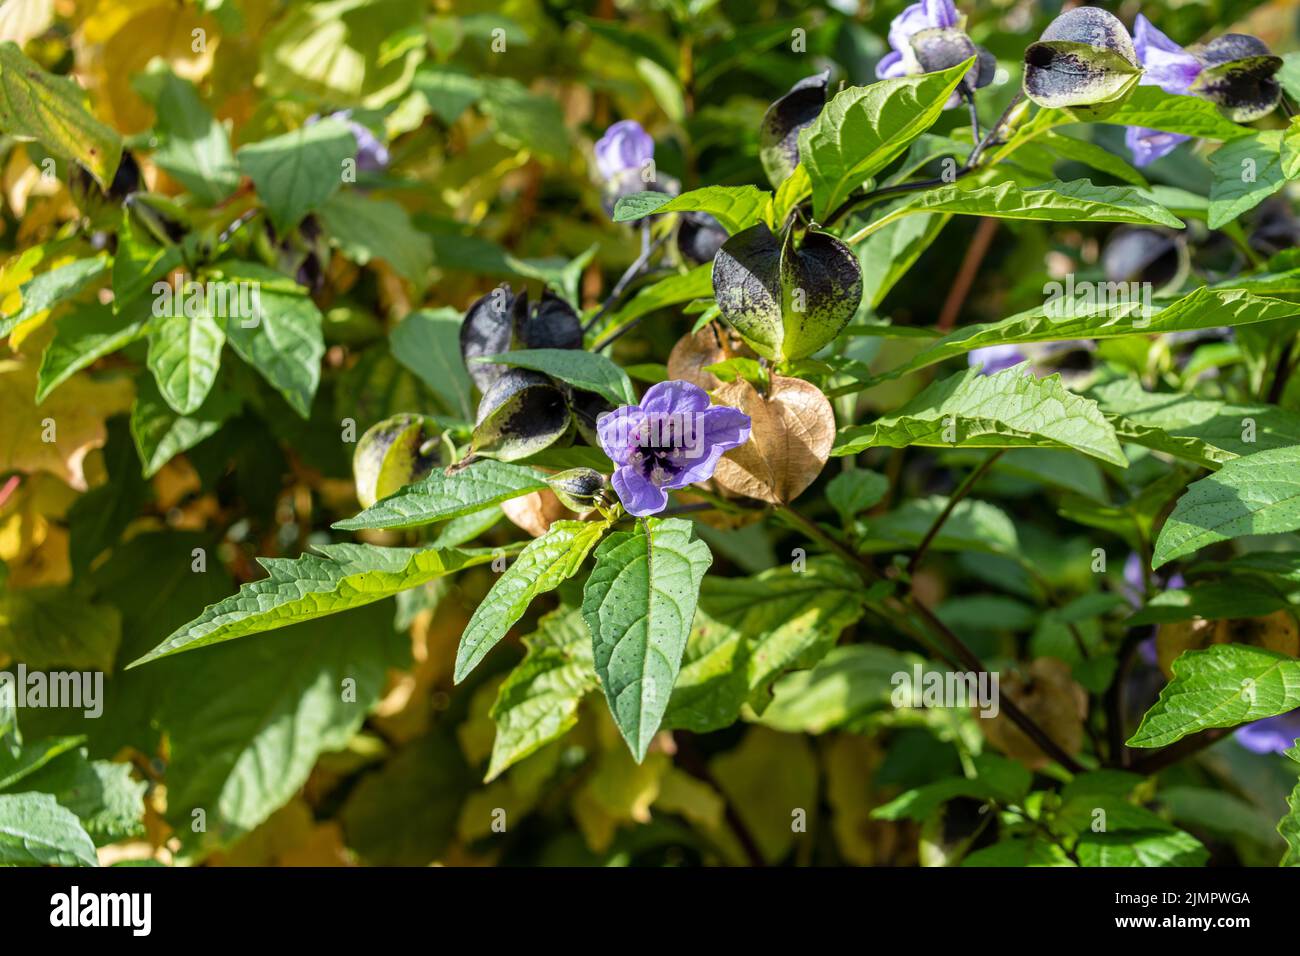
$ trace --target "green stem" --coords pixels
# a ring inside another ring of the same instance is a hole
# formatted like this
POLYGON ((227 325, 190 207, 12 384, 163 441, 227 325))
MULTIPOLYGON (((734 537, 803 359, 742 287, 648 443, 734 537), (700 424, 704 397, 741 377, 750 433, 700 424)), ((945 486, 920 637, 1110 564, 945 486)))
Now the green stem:
POLYGON ((959 502, 966 497, 980 479, 1005 451, 1005 449, 996 449, 986 457, 980 465, 968 475, 949 498, 944 508, 931 525, 915 551, 907 567, 907 575, 912 575, 934 539, 959 502))

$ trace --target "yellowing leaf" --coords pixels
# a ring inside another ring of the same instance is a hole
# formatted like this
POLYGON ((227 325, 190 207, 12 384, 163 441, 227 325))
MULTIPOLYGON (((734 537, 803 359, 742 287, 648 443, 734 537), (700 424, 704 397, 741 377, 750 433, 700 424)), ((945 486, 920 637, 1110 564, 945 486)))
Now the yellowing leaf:
POLYGON ((94 381, 84 376, 75 376, 38 407, 34 402, 38 369, 34 362, 0 361, 0 419, 5 423, 0 435, 0 472, 17 471, 26 473, 45 471, 57 476, 79 491, 88 489, 83 462, 89 450, 103 445, 106 439, 105 418, 129 407, 133 394, 130 382, 125 379, 94 381))

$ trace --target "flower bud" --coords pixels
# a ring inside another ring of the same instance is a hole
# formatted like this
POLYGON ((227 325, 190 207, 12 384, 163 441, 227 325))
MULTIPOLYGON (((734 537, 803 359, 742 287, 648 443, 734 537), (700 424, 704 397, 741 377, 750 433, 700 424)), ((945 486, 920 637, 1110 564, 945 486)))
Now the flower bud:
POLYGON ((551 475, 545 480, 565 508, 580 514, 591 511, 605 499, 606 480, 602 474, 590 468, 576 467, 551 475))
POLYGON ((1064 108, 1096 105, 1115 101, 1125 96, 1142 74, 1133 42, 1123 24, 1112 14, 1095 7, 1079 7, 1062 14, 1050 23, 1039 40, 1025 50, 1024 92, 1032 101, 1045 108, 1064 108))

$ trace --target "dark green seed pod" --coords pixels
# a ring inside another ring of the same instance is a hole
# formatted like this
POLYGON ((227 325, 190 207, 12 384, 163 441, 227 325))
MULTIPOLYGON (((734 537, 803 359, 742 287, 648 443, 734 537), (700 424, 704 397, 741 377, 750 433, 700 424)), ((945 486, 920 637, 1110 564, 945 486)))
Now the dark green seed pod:
POLYGON ((505 461, 513 461, 527 457, 552 445, 571 435, 573 420, 563 394, 547 376, 528 370, 508 368, 501 370, 481 399, 472 439, 472 451, 479 455, 505 461))
POLYGON ((550 476, 546 479, 547 483, 563 505, 570 510, 581 514, 592 510, 605 499, 606 480, 602 474, 590 468, 579 467, 566 470, 550 476))
POLYGON ((696 264, 702 264, 713 260, 718 250, 728 237, 727 233, 714 217, 706 213, 690 212, 681 215, 676 240, 678 249, 684 260, 696 264))
POLYGON ((825 105, 830 73, 826 71, 798 81, 789 92, 771 104, 765 114, 760 130, 760 159, 770 181, 775 187, 785 180, 799 163, 798 140, 800 132, 815 120, 825 105))
POLYGON ((600 415, 613 410, 614 406, 606 399, 597 393, 575 389, 563 385, 563 389, 572 412, 576 427, 580 435, 593 447, 599 447, 596 429, 596 423, 600 415))
POLYGON ((720 249, 714 262, 713 279, 715 298, 723 316, 758 354, 776 362, 810 356, 835 338, 856 313, 861 301, 863 289, 861 267, 855 255, 843 242, 828 234, 808 231, 796 245, 794 228, 788 228, 782 242, 764 224, 760 223, 730 238, 720 249))
POLYGON ((1113 232, 1104 246, 1101 259, 1108 282, 1149 282, 1157 291, 1176 281, 1180 283, 1186 276, 1190 264, 1185 244, 1181 239, 1158 230, 1142 227, 1122 227, 1113 232))
POLYGON ((581 320, 573 308, 564 300, 554 294, 548 288, 543 291, 541 301, 529 310, 527 295, 522 293, 517 302, 516 315, 516 333, 525 348, 579 349, 582 345, 581 320), (523 304, 522 309, 518 307, 519 302, 523 304))
POLYGON ((975 56, 976 61, 963 80, 962 87, 969 92, 991 84, 996 70, 996 60, 989 51, 975 44, 963 30, 955 28, 933 28, 919 31, 911 36, 909 41, 917 61, 924 72, 936 72, 949 69, 975 56))
POLYGON ((357 444, 353 459, 353 471, 358 501, 366 508, 410 483, 426 477, 438 462, 438 432, 434 420, 414 414, 399 414, 377 423, 368 429, 357 444))
POLYGON ((1215 103, 1227 118, 1235 122, 1248 123, 1267 115, 1275 109, 1281 99, 1281 88, 1275 77, 1283 62, 1281 58, 1273 55, 1265 43, 1255 37, 1242 34, 1224 34, 1205 45, 1189 50, 1203 65, 1203 69, 1191 86, 1191 92, 1215 103))
POLYGON ((1093 7, 1080 7, 1061 14, 1046 29, 1039 40, 1025 50, 1024 91, 1031 100, 1045 108, 1087 107, 1115 101, 1125 96, 1140 77, 1141 71, 1132 40, 1122 23, 1109 12, 1093 7))
POLYGON ((501 366, 473 361, 479 357, 494 355, 510 351, 513 338, 513 324, 512 311, 515 304, 515 297, 509 285, 504 283, 475 301, 466 312, 460 331, 460 342, 462 357, 471 378, 481 393, 486 393, 503 371, 501 366))

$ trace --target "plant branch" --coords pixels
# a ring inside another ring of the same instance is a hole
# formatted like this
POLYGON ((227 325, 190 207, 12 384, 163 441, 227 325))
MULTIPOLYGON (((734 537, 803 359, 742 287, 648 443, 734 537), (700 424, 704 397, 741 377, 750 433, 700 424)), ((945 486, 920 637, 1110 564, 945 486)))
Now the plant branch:
POLYGON ((1183 759, 1209 747, 1231 733, 1234 728, 1214 728, 1186 737, 1171 745, 1151 753, 1144 757, 1131 761, 1127 769, 1143 775, 1152 775, 1183 759))
POLYGON ((653 255, 667 239, 667 235, 661 236, 652 242, 649 239, 649 220, 642 223, 642 250, 638 256, 616 282, 611 291, 595 314, 583 325, 582 330, 584 334, 591 330, 613 307, 620 299, 630 283, 642 273, 653 255))
POLYGON ((969 473, 963 481, 953 493, 922 539, 907 566, 907 572, 909 576, 913 574, 936 536, 957 505, 967 496, 974 486, 1003 453, 1006 449, 996 449, 987 456, 976 469, 969 473))

